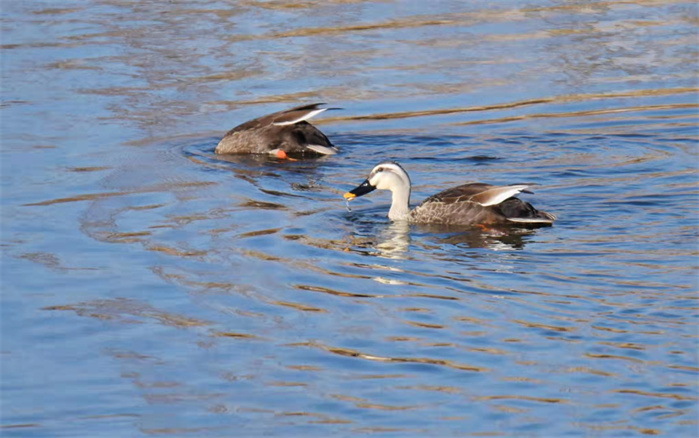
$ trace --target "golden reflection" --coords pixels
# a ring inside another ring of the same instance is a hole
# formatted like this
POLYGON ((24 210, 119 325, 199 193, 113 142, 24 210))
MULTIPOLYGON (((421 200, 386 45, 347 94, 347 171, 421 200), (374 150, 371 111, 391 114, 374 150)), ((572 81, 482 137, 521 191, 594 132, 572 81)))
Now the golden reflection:
POLYGON ((523 413, 531 411, 528 409, 524 409, 511 406, 503 405, 493 405, 493 409, 494 408, 500 411, 508 413, 523 413))
POLYGON ((599 344, 611 346, 624 349, 641 350, 646 350, 646 347, 644 346, 633 343, 627 342, 620 342, 604 341, 600 341, 599 344))
POLYGON ((259 336, 251 334, 244 333, 228 332, 224 332, 216 331, 211 333, 211 336, 216 337, 236 338, 241 339, 263 339, 259 337, 259 336))
POLYGON ((73 8, 47 8, 39 10, 32 11, 31 13, 37 15, 58 15, 74 13, 81 12, 86 8, 79 8, 75 7, 73 8))
POLYGON ((385 338, 387 339, 385 340, 396 342, 418 342, 422 340, 423 339, 418 337, 400 336, 389 336, 385 338))
POLYGON ((664 398, 668 398, 676 400, 687 401, 696 401, 698 397, 692 397, 678 394, 664 393, 652 392, 630 389, 616 389, 609 392, 627 394, 632 394, 651 397, 664 398))
POLYGON ((57 268, 62 268, 60 259, 55 255, 51 253, 41 252, 34 252, 30 253, 25 253, 19 256, 19 258, 27 260, 43 265, 48 268, 59 269, 57 268))
POLYGON ((699 367, 695 366, 679 365, 669 365, 668 368, 675 369, 677 369, 687 371, 691 371, 699 373, 699 367))
POLYGON ((628 333, 628 330, 618 329, 609 327, 595 326, 594 325, 590 327, 596 330, 605 331, 606 331, 614 333, 628 333))
POLYGON ((540 385, 545 383, 543 380, 526 377, 504 377, 500 380, 511 382, 526 382, 538 384, 540 385))
POLYGON ((416 17, 410 17, 404 20, 396 20, 382 23, 366 24, 359 24, 343 26, 303 28, 285 32, 281 32, 271 35, 271 38, 303 37, 326 34, 344 34, 350 32, 373 30, 407 28, 428 26, 443 25, 453 25, 458 22, 453 19, 424 19, 416 17))
POLYGON ((331 397, 338 400, 353 402, 365 402, 366 400, 362 398, 352 396, 348 396, 343 394, 332 394, 331 397))
MULTIPOLYGON (((221 429, 220 427, 204 427, 186 428, 182 427, 178 428, 176 427, 154 428, 141 427, 139 431, 147 435, 159 435, 180 436, 184 435, 195 436, 221 429)), ((183 401, 185 400, 174 399, 170 400, 154 400, 155 398, 150 399, 146 397, 148 402, 153 402, 170 403, 183 401)), ((162 399, 162 397, 157 398, 162 399)))
POLYGON ((417 390, 424 391, 428 391, 441 392, 451 394, 457 394, 465 392, 462 388, 451 386, 444 386, 422 385, 411 385, 407 386, 399 386, 395 389, 417 390))
POLYGON ((317 286, 303 285, 294 285, 296 289, 315 292, 319 292, 337 296, 347 297, 362 298, 381 298, 385 296, 379 295, 375 295, 360 293, 342 292, 327 288, 317 286))
POLYGON ((14 429, 27 428, 42 427, 42 424, 38 423, 22 423, 18 424, 12 424, 0 425, 0 430, 5 429, 14 429))
POLYGON ((466 337, 480 337, 485 336, 489 333, 485 331, 479 331, 476 330, 472 331, 463 331, 459 332, 460 335, 466 337))
POLYGON ((105 240, 112 242, 128 243, 141 242, 143 240, 139 237, 151 236, 153 232, 149 231, 144 231, 140 232, 117 232, 109 233, 105 238, 105 240))
POLYGON ((112 167, 100 166, 91 166, 87 167, 72 167, 68 168, 69 171, 74 172, 93 172, 112 169, 110 168, 112 167))
POLYGON ((538 323, 524 321, 518 320, 513 320, 513 322, 532 328, 537 328, 554 331, 561 332, 574 332, 578 329, 574 327, 566 327, 550 325, 538 323))
MULTIPOLYGON (((687 104, 650 105, 631 107, 622 107, 609 109, 593 110, 587 110, 552 113, 539 113, 479 120, 452 123, 451 125, 460 126, 503 123, 517 121, 532 119, 568 118, 577 117, 585 117, 610 114, 615 114, 631 112, 656 111, 661 110, 692 109, 699 108, 699 104, 691 103, 687 104)), ((632 121, 638 121, 637 117, 629 120, 632 121)))
POLYGON ((282 228, 272 228, 274 229, 269 229, 253 231, 240 234, 235 238, 242 239, 252 237, 275 234, 282 230, 282 228))
POLYGON ((396 379, 408 377, 407 375, 403 374, 366 374, 364 375, 349 377, 349 379, 363 380, 384 379, 396 379))
POLYGON ((417 297, 430 298, 444 300, 454 301, 458 301, 461 299, 457 297, 440 295, 423 293, 409 293, 411 294, 406 294, 403 296, 413 297, 417 297))
POLYGON ((320 308, 308 305, 297 303, 288 302, 282 301, 271 301, 271 303, 281 306, 293 308, 305 312, 310 312, 327 313, 327 310, 320 308))
POLYGON ((355 429, 355 432, 362 434, 381 433, 388 433, 406 431, 402 428, 388 427, 362 427, 355 429))
POLYGON ((404 322, 407 324, 418 327, 423 328, 438 329, 442 329, 446 328, 446 326, 438 324, 432 324, 413 321, 405 320, 404 322))
POLYGON ((432 313, 432 310, 427 308, 422 308, 413 307, 409 308, 404 308, 399 310, 406 312, 423 313, 432 313))
POLYGON ((95 300, 72 305, 62 305, 45 307, 41 310, 70 310, 81 316, 86 316, 106 320, 112 320, 124 323, 142 323, 141 319, 153 319, 162 324, 175 327, 182 328, 197 327, 209 325, 209 322, 187 316, 161 311, 144 302, 130 299, 120 298, 115 299, 95 300))
POLYGON ((319 420, 309 421, 309 424, 351 424, 354 422, 350 420, 340 419, 326 418, 328 419, 323 419, 319 420))
POLYGON ((494 395, 490 396, 477 396, 472 398, 477 401, 502 400, 521 400, 538 402, 545 403, 569 403, 569 400, 560 398, 552 398, 538 397, 519 395, 494 395))
POLYGON ((265 385, 271 386, 284 387, 307 387, 308 385, 307 383, 301 382, 293 382, 281 381, 278 381, 274 382, 270 382, 265 385))
POLYGON ((564 372, 577 373, 587 373, 595 375, 603 376, 608 377, 618 377, 618 375, 614 373, 604 371, 591 368, 584 366, 579 366, 577 367, 570 367, 563 370, 564 372))
POLYGON ((616 423, 608 424, 599 424, 579 423, 578 425, 590 430, 597 431, 630 431, 637 432, 642 434, 651 435, 657 435, 663 433, 657 429, 642 428, 620 424, 616 423))
POLYGON ((685 415, 689 412, 678 410, 677 411, 657 416, 656 419, 660 420, 678 417, 681 416, 685 415))
POLYGON ((113 197, 126 196, 134 194, 138 194, 158 192, 184 188, 193 188, 217 185, 219 183, 213 182, 208 182, 201 181, 197 182, 172 183, 160 186, 154 186, 136 190, 98 193, 94 193, 54 199, 31 203, 23 204, 23 206, 44 206, 63 203, 83 201, 91 201, 113 197))
POLYGON ((504 350, 498 348, 490 347, 470 347, 469 346, 468 351, 483 353, 485 353, 495 355, 506 355, 510 354, 510 353, 504 350))
POLYGON ((495 327, 495 325, 488 321, 484 320, 480 318, 473 317, 459 316, 458 316, 451 318, 457 321, 469 323, 481 326, 484 326, 495 327))
POLYGON ((324 417, 324 415, 308 412, 278 412, 280 413, 275 413, 276 416, 298 416, 307 417, 305 416, 314 417, 324 417))
POLYGON ((259 201, 254 200, 250 199, 240 204, 241 207, 257 209, 266 210, 287 210, 288 208, 284 205, 275 203, 259 201))
POLYGON ((356 350, 339 347, 333 347, 312 341, 299 343, 287 344, 289 346, 311 347, 326 351, 334 354, 342 356, 359 358, 372 361, 384 362, 403 363, 426 364, 441 366, 465 371, 478 372, 490 372, 489 368, 468 365, 448 360, 419 357, 420 358, 397 357, 381 356, 363 353, 356 350))
POLYGON ((584 356, 595 359, 616 359, 634 362, 639 363, 647 363, 644 360, 632 357, 617 355, 603 354, 589 353, 585 353, 584 356))
MULTIPOLYGON (((679 87, 677 88, 648 89, 618 92, 582 94, 574 94, 542 98, 522 100, 508 103, 466 107, 462 107, 431 110, 408 111, 357 116, 343 116, 327 117, 316 123, 332 123, 362 120, 377 120, 400 119, 429 116, 438 116, 474 112, 479 112, 510 109, 535 105, 548 104, 556 104, 576 102, 584 102, 594 100, 641 97, 675 95, 699 92, 699 87, 679 87)), ((698 104, 690 103, 691 104, 655 105, 664 108, 694 108, 698 104)), ((475 122, 464 122, 460 125, 479 123, 475 122)), ((649 107, 634 107, 638 110, 649 107)), ((610 112, 625 110, 621 108, 610 112)), ((557 117, 555 113, 550 117, 557 117)))
POLYGON ((202 256, 207 254, 207 251, 200 251, 190 250, 192 251, 181 250, 174 248, 168 247, 161 245, 152 245, 147 247, 148 250, 162 252, 167 254, 176 256, 181 257, 185 257, 202 256))
POLYGON ((307 365, 289 365, 285 368, 301 371, 321 371, 324 369, 322 368, 317 366, 307 365))
POLYGON ((334 394, 330 396, 338 400, 350 402, 352 403, 357 407, 365 409, 373 409, 387 411, 398 411, 411 410, 416 409, 422 406, 404 406, 381 404, 375 403, 371 403, 364 399, 356 397, 341 395, 343 394, 334 394))

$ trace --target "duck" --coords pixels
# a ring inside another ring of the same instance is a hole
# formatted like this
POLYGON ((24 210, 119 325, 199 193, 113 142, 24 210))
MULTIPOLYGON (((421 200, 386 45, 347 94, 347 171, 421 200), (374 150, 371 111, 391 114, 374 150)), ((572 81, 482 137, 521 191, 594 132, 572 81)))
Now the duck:
POLYGON ((376 190, 390 190, 392 194, 392 203, 387 217, 394 221, 406 221, 412 223, 464 226, 511 225, 551 226, 556 219, 556 215, 538 210, 529 203, 515 197, 521 193, 533 193, 528 190, 528 185, 520 184, 499 186, 483 183, 469 183, 450 188, 427 198, 414 209, 410 209, 411 180, 408 174, 400 164, 394 161, 385 161, 376 165, 371 171, 368 178, 358 186, 343 195, 347 202, 376 190))
POLYGON ((339 108, 319 108, 325 103, 315 103, 292 108, 253 119, 235 127, 225 134, 216 147, 215 154, 268 154, 283 159, 291 159, 289 155, 298 156, 311 156, 334 155, 339 151, 320 130, 307 121, 313 117, 327 110, 333 110, 339 108))

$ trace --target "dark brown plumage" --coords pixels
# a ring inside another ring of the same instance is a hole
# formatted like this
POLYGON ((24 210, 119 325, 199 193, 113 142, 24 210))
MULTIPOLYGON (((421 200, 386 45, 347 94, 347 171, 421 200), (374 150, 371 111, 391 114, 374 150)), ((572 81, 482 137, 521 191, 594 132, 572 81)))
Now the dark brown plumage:
POLYGON ((423 202, 410 212, 411 220, 415 222, 454 225, 477 224, 498 224, 513 223, 550 224, 555 220, 555 216, 535 209, 531 204, 515 197, 515 193, 533 193, 519 186, 495 186, 483 183, 470 183, 451 188, 427 198, 423 202), (496 204, 491 203, 499 201, 498 197, 512 196, 496 204))
POLYGON ((287 155, 294 156, 313 156, 335 154, 338 150, 321 131, 306 121, 316 115, 331 108, 318 108, 323 103, 318 103, 297 107, 260 117, 244 123, 230 130, 217 145, 215 152, 219 154, 269 154, 283 157, 287 155))

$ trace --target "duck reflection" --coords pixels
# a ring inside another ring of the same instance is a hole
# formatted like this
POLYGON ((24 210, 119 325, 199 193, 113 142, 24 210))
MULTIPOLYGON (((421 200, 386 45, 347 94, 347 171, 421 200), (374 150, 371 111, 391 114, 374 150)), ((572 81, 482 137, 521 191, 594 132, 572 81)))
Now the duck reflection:
POLYGON ((406 254, 409 250, 411 241, 410 234, 410 225, 405 221, 399 221, 391 223, 379 233, 376 248, 382 257, 394 259, 404 259, 406 254))
POLYGON ((184 156, 194 163, 205 168, 210 171, 217 171, 232 172, 236 178, 246 181, 267 194, 293 196, 293 193, 280 193, 274 190, 270 191, 263 188, 266 184, 264 181, 274 182, 283 179, 289 182, 294 191, 317 191, 316 182, 320 177, 320 169, 328 162, 322 157, 311 157, 307 159, 295 161, 287 160, 281 160, 272 156, 258 154, 228 155, 216 155, 212 148, 213 139, 207 139, 181 146, 184 156))
POLYGON ((416 230, 422 233, 429 234, 428 240, 443 244, 468 247, 469 248, 486 248, 496 250, 518 250, 523 249, 526 243, 527 237, 535 233, 537 229, 533 228, 507 227, 508 226, 499 227, 457 227, 433 225, 414 225, 416 230))
POLYGON ((500 228, 464 227, 458 227, 438 225, 410 224, 404 221, 396 221, 383 225, 374 223, 371 229, 358 229, 359 233, 354 235, 351 240, 354 246, 361 248, 376 256, 393 259, 408 259, 410 251, 411 244, 416 244, 426 249, 434 249, 436 245, 444 245, 474 249, 483 248, 497 251, 502 250, 520 250, 525 247, 528 237, 536 233, 536 229, 505 227, 500 228), (374 238, 365 237, 369 233, 374 233, 374 238))

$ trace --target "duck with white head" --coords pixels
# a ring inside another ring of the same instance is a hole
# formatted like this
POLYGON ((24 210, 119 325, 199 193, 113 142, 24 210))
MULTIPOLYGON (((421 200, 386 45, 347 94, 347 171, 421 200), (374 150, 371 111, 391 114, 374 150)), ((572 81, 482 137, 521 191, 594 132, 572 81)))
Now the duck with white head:
POLYGON ((344 198, 349 201, 378 189, 392 191, 392 202, 388 217, 395 221, 407 221, 413 223, 423 223, 456 225, 514 224, 540 226, 552 225, 557 216, 535 209, 531 204, 516 197, 519 193, 532 193, 527 190, 528 186, 523 184, 503 186, 497 186, 481 183, 469 183, 448 189, 426 199, 414 209, 410 209, 411 180, 401 165, 393 161, 384 161, 374 167, 365 181, 354 189, 344 194, 344 198))

